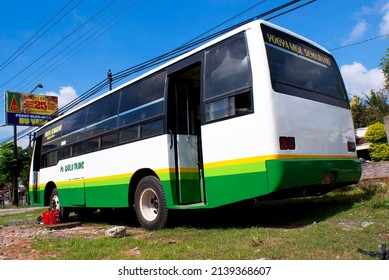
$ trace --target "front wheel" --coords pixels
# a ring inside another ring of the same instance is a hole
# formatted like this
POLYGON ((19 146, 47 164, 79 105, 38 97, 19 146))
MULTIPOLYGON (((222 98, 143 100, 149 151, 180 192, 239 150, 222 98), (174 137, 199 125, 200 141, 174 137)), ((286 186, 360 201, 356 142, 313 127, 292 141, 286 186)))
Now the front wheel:
POLYGON ((161 183, 159 179, 153 176, 147 176, 140 180, 140 181, 135 192, 135 210, 138 220, 142 226, 148 230, 157 230, 162 229, 165 225, 167 220, 168 214, 168 210, 166 204, 166 199, 162 187, 161 183))
POLYGON ((55 210, 59 210, 60 212, 60 221, 63 222, 67 220, 69 218, 70 210, 69 208, 61 207, 59 198, 58 194, 58 190, 55 188, 54 190, 53 188, 50 198, 50 210, 57 211, 55 210))

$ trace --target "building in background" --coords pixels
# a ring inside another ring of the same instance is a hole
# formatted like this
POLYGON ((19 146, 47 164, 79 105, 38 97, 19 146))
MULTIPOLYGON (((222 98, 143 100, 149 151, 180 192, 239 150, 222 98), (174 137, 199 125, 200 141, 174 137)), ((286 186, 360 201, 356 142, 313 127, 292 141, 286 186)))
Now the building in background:
POLYGON ((356 139, 357 147, 356 145, 358 159, 359 158, 370 161, 370 156, 368 148, 370 147, 371 143, 365 142, 365 136, 367 129, 367 127, 363 127, 365 128, 359 128, 355 130, 356 134, 356 139))

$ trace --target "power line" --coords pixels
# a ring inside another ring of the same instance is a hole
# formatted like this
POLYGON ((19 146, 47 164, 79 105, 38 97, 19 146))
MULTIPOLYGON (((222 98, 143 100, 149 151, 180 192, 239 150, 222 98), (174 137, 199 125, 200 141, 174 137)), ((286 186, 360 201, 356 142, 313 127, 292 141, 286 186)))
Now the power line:
MULTIPOLYGON (((249 19, 207 36, 206 37, 198 38, 198 35, 196 41, 191 40, 177 48, 169 52, 129 68, 121 71, 114 75, 113 78, 114 81, 118 81, 128 76, 141 71, 160 64, 174 58, 195 47, 228 32, 238 27, 250 22, 254 20, 271 14, 277 12, 290 6, 302 0, 294 0, 267 11, 254 17, 249 19)), ((210 33, 208 31, 202 34, 210 33)), ((214 28, 210 29, 213 30, 214 28)))
MULTIPOLYGON (((172 59, 182 54, 189 49, 192 49, 196 46, 219 36, 225 33, 254 20, 271 14, 277 12, 290 6, 302 0, 293 0, 249 19, 220 31, 205 37, 198 39, 194 41, 192 40, 177 48, 169 52, 147 61, 131 67, 119 72, 113 76, 113 81, 118 81, 133 74, 149 68, 155 66, 172 59)), ((59 110, 58 114, 64 113, 73 108, 82 102, 108 86, 108 81, 105 79, 89 90, 70 102, 59 110)), ((35 127, 31 127, 18 133, 18 138, 26 136, 29 132, 36 129, 35 127)), ((11 141, 13 137, 3 138, 5 139, 0 140, 1 143, 11 141)), ((205 34, 210 32, 206 32, 205 34)))
POLYGON ((389 32, 388 34, 386 34, 378 36, 361 41, 353 43, 352 43, 338 47, 331 49, 329 50, 332 51, 333 51, 349 47, 361 44, 378 39, 385 37, 388 37, 389 36, 389 32))
MULTIPOLYGON (((57 68, 73 56, 88 46, 102 35, 122 21, 125 18, 136 11, 144 5, 148 0, 136 0, 131 3, 131 1, 126 1, 113 12, 97 23, 80 37, 76 40, 67 46, 65 48, 48 60, 50 63, 45 63, 40 66, 34 71, 26 78, 22 82, 24 82, 29 78, 36 75, 38 71, 40 77, 35 79, 39 82, 41 78, 46 76, 57 68), (80 39, 80 38, 84 37, 94 30, 94 29, 98 29, 94 33, 79 44, 75 45, 80 39), (60 55, 64 53, 65 51, 69 51, 61 57, 60 55), (54 61, 54 63, 50 62, 54 61)), ((107 5, 103 10, 115 2, 116 0, 107 5)), ((16 89, 21 83, 21 82, 13 87, 12 88, 16 89)), ((2 107, 4 105, 4 99, 0 101, 2 107)), ((36 84, 38 82, 35 81, 30 83, 36 84)), ((24 87, 29 88, 27 85, 24 87)), ((91 20, 89 18, 88 22, 91 20)))
POLYGON ((51 22, 64 10, 66 9, 66 7, 70 5, 70 3, 74 1, 75 0, 71 0, 62 8, 45 24, 33 35, 20 47, 6 60, 0 65, 0 71, 4 70, 4 69, 23 53, 50 30, 51 29, 66 16, 80 4, 83 0, 80 1, 74 6, 65 14, 55 22, 47 29, 41 34, 38 36, 39 33, 51 22), (33 38, 36 37, 35 39, 33 38))
POLYGON ((268 0, 262 0, 253 5, 239 13, 230 18, 215 26, 203 33, 202 33, 189 41, 183 44, 184 45, 188 44, 200 38, 214 30, 224 25, 234 19, 249 11, 266 2, 268 0))
MULTIPOLYGON (((135 66, 130 69, 131 73, 126 73, 122 71, 116 74, 114 80, 117 81, 122 79, 132 74, 162 63, 167 61, 180 54, 186 50, 206 41, 218 36, 226 32, 226 30, 219 32, 214 35, 210 38, 206 37, 206 39, 198 42, 190 43, 195 40, 193 39, 175 50, 171 53, 176 55, 172 57, 169 52, 165 57, 159 57, 145 62, 135 66), (183 50, 177 50, 181 48, 183 50)), ((267 12, 257 16, 258 17, 264 16, 278 10, 300 1, 301 0, 296 0, 288 3, 284 5, 282 5, 275 9, 273 9, 267 12)), ((263 0, 258 3, 239 13, 238 15, 242 15, 242 14, 263 3, 263 0)), ((223 24, 219 24, 206 32, 196 37, 196 39, 210 32, 223 24)), ((224 24, 231 20, 236 18, 238 16, 235 16, 222 23, 224 24)), ((229 29, 234 29, 237 25, 234 25, 234 26, 229 29)), ((60 62, 61 59, 57 61, 60 62)), ((244 23, 240 23, 240 25, 244 23)), ((118 22, 114 23, 117 24, 118 22)), ((103 31, 106 32, 107 30, 103 31)))
POLYGON ((316 1, 317 0, 312 0, 310 1, 305 3, 290 9, 286 11, 276 15, 268 18, 264 20, 268 21, 272 21, 271 20, 280 16, 284 15, 301 8, 310 4, 316 1))
POLYGON ((51 73, 71 58, 83 50, 107 32, 118 24, 125 18, 143 6, 148 0, 138 0, 133 3, 127 2, 119 7, 112 13, 97 23, 91 28, 68 45, 59 52, 53 55, 52 59, 49 60, 50 64, 46 63, 38 67, 37 70, 32 73, 16 86, 20 86, 23 81, 26 84, 21 88, 29 88, 51 73), (81 39, 92 32, 92 34, 81 41, 81 39), (28 79, 33 76, 34 76, 33 80, 25 81, 28 79))
MULTIPOLYGON (((80 98, 77 98, 70 102, 66 105, 60 109, 58 110, 57 114, 60 115, 75 107, 81 102, 100 91, 108 86, 108 82, 109 81, 105 80, 99 83, 80 96, 80 98)), ((37 128, 32 126, 18 132, 17 137, 18 140, 26 136, 31 132, 37 129, 37 128)), ((9 136, 4 138, 0 140, 0 143, 4 143, 6 142, 13 141, 13 136, 9 136)))
POLYGON ((16 74, 6 82, 2 85, 0 87, 3 87, 13 80, 22 73, 26 71, 28 69, 38 61, 49 53, 54 49, 57 47, 83 27, 93 19, 103 12, 105 10, 115 2, 118 0, 113 0, 107 5, 86 21, 60 41, 36 59, 23 69, 16 74))
MULTIPOLYGON (((37 38, 36 36, 47 26, 59 15, 71 4, 74 0, 71 0, 63 7, 47 22, 36 32, 21 46, 7 59, 0 65, 0 72, 3 70, 29 48, 43 36, 51 29, 57 24, 72 11, 81 4, 84 0, 81 0, 76 4, 67 12, 62 16, 42 33, 37 38)), ((0 107, 1 107, 5 106, 5 102, 4 99, 0 101, 0 107)))

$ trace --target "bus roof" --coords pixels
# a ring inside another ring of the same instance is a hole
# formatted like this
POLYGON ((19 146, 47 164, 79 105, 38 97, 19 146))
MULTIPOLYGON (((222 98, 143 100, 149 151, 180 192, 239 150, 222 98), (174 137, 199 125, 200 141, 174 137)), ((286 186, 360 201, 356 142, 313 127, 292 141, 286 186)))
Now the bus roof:
POLYGON ((190 56, 235 35, 236 34, 241 32, 252 28, 261 24, 264 24, 268 26, 281 31, 306 42, 329 54, 329 51, 320 45, 314 42, 309 39, 280 26, 263 20, 253 20, 221 35, 203 44, 202 45, 184 53, 144 73, 117 87, 90 100, 84 104, 69 111, 50 121, 36 131, 39 131, 43 129, 47 126, 58 121, 67 116, 83 108, 96 101, 133 83, 153 74, 190 56))

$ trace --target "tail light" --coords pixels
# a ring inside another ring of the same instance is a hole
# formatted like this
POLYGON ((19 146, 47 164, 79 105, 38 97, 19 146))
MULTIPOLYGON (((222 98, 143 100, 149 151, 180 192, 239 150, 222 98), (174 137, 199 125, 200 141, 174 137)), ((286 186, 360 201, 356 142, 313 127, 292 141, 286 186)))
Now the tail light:
POLYGON ((355 152, 356 150, 356 143, 352 141, 348 141, 347 143, 347 147, 349 152, 355 152))
POLYGON ((283 150, 294 150, 296 149, 295 138, 296 137, 291 137, 281 136, 280 138, 279 136, 279 141, 280 149, 283 150))

